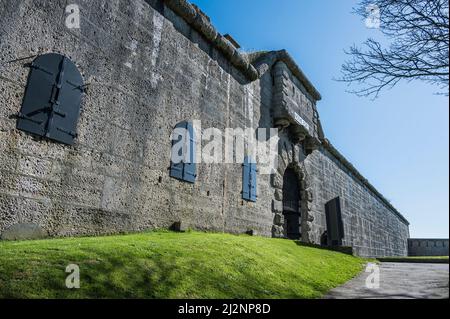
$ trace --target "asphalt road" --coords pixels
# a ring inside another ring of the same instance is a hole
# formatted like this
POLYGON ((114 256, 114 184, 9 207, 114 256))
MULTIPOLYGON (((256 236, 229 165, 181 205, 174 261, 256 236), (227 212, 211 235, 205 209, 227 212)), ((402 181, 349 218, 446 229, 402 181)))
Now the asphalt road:
POLYGON ((357 277, 343 285, 330 291, 324 298, 329 299, 434 299, 449 298, 449 264, 397 263, 381 263, 379 266, 379 281, 375 280, 376 275, 376 271, 363 272, 357 277), (366 281, 373 287, 367 287, 366 281), (378 282, 380 287, 376 288, 378 282))

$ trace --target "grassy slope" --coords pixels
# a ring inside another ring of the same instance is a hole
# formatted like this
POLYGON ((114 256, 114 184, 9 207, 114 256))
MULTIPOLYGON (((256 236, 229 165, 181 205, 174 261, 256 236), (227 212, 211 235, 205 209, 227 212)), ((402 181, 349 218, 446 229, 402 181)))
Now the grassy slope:
POLYGON ((255 237, 191 232, 187 233, 152 232, 143 234, 90 238, 77 238, 16 242, 0 242, 0 298, 192 298, 310 298, 319 297, 330 289, 347 281, 360 272, 365 261, 359 258, 325 250, 298 246, 294 241, 255 237), (70 290, 65 287, 65 267, 72 262, 80 266, 81 289, 70 290))

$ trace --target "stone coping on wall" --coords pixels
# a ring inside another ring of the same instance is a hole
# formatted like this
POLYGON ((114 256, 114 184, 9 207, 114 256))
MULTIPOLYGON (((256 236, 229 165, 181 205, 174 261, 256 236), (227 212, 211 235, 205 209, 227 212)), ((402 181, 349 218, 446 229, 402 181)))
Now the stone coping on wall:
POLYGON ((330 142, 328 139, 321 139, 322 146, 329 152, 346 168, 365 186, 373 193, 392 211, 407 225, 409 226, 409 222, 374 186, 344 157, 330 142))
POLYGON ((231 63, 234 66, 242 72, 248 78, 253 81, 258 79, 259 75, 254 66, 248 61, 248 57, 244 54, 238 51, 238 49, 227 39, 217 31, 210 21, 209 17, 205 14, 196 6, 191 4, 186 0, 163 0, 165 5, 186 21, 189 25, 203 36, 207 40, 215 46, 231 63))
MULTIPOLYGON (((249 79, 253 81, 257 79, 262 75, 255 67, 252 63, 252 56, 241 52, 224 36, 219 33, 210 21, 210 18, 197 7, 186 0, 163 0, 165 5, 181 17, 194 29, 198 32, 216 48, 239 70, 249 79)), ((315 100, 321 100, 321 95, 307 78, 295 61, 286 50, 279 50, 281 51, 263 52, 265 54, 270 54, 277 60, 283 61, 287 65, 291 71, 305 87, 315 100)), ((261 54, 262 52, 257 53, 261 54)))

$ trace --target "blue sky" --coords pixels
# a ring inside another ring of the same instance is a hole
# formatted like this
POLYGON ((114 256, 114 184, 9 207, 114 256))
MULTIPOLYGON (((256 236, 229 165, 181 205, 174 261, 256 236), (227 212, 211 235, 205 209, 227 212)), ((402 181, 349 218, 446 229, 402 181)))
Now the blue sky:
POLYGON ((322 95, 324 99, 317 104, 326 136, 358 169, 410 222, 411 237, 449 237, 449 103, 447 97, 436 95, 437 88, 420 82, 406 83, 384 92, 377 100, 357 97, 347 92, 346 84, 334 81, 340 74, 340 67, 346 58, 343 51, 353 44, 360 44, 368 37, 381 38, 380 30, 367 29, 361 18, 351 13, 357 1, 351 0, 281 0, 191 0, 209 16, 221 34, 230 33, 246 51, 287 49, 322 95))

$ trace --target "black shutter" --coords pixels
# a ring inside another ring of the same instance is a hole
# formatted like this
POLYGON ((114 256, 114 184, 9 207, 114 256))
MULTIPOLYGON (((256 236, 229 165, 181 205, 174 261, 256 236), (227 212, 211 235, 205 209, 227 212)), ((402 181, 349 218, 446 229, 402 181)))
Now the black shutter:
POLYGON ((327 228, 327 234, 328 238, 331 242, 332 245, 341 245, 344 237, 344 231, 341 212, 340 199, 341 198, 337 197, 325 204, 327 228))
POLYGON ((51 139, 65 144, 72 145, 76 136, 76 128, 80 112, 81 98, 83 91, 83 81, 80 73, 74 63, 66 57, 59 54, 51 53, 37 57, 32 63, 24 98, 21 109, 18 116, 17 129, 51 139))

